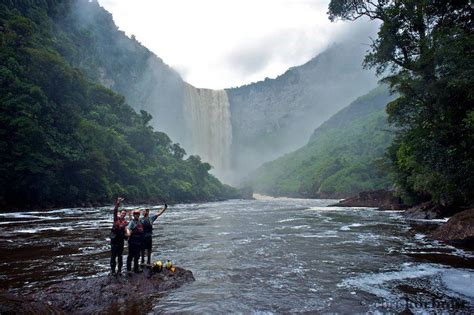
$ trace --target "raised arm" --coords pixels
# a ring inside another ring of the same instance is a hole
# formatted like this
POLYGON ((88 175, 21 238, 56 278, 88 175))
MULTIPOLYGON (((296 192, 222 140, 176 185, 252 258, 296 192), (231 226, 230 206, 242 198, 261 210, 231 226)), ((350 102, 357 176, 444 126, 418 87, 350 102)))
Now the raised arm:
POLYGON ((165 201, 164 207, 161 208, 160 211, 157 212, 156 217, 158 217, 162 214, 164 213, 167 208, 168 207, 166 202, 165 201))
POLYGON ((120 204, 124 199, 125 198, 117 197, 115 204, 115 206, 113 212, 113 218, 114 222, 118 220, 118 210, 120 206, 120 204))

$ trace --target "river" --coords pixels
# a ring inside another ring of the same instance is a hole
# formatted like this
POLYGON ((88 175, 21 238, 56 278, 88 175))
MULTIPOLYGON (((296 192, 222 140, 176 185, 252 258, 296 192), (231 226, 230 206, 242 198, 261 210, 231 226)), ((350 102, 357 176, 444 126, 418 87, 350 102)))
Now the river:
MULTIPOLYGON (((414 313, 437 312, 474 313, 474 252, 455 248, 429 239, 425 235, 443 221, 407 222, 398 211, 379 211, 368 208, 350 208, 328 207, 334 200, 271 199, 267 200, 236 200, 198 204, 180 204, 171 206, 155 223, 154 238, 154 259, 172 259, 175 264, 193 271, 196 281, 173 291, 153 297, 149 311, 156 313, 227 313, 231 312, 260 314, 301 312, 320 313, 401 312, 407 307, 414 313)), ((33 292, 58 281, 106 275, 109 271, 109 248, 108 239, 112 218, 112 206, 103 208, 69 209, 7 213, 0 214, 0 278, 3 288, 15 293, 33 292)))

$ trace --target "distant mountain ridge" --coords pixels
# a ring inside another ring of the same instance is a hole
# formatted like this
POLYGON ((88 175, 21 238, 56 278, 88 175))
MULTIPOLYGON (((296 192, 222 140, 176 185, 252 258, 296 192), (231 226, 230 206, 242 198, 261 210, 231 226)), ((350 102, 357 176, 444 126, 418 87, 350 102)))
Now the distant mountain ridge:
POLYGON ((270 160, 300 147, 306 143, 313 130, 356 97, 376 87, 377 80, 373 72, 362 69, 362 62, 366 47, 361 44, 348 42, 333 45, 303 65, 291 68, 279 77, 227 90, 229 97, 233 130, 233 151, 239 152, 241 158, 234 162, 237 169, 251 167, 255 168, 264 161, 270 160))
MULTIPOLYGON (((361 64, 366 47, 357 43, 343 43, 332 46, 303 65, 291 68, 279 77, 235 88, 226 89, 228 102, 220 102, 220 98, 210 100, 210 104, 220 112, 227 112, 220 107, 230 106, 230 126, 223 128, 232 132, 229 154, 225 157, 218 154, 209 154, 199 148, 209 147, 214 141, 197 146, 194 140, 196 131, 193 126, 211 124, 213 120, 201 115, 195 116, 203 121, 189 124, 189 105, 184 96, 191 87, 174 70, 133 38, 129 38, 114 25, 112 16, 95 1, 75 0, 69 15, 57 17, 57 24, 67 32, 72 41, 73 50, 65 51, 65 55, 71 63, 84 70, 90 79, 100 82, 125 96, 129 104, 138 111, 145 110, 153 116, 151 123, 155 128, 170 135, 171 139, 179 143, 191 154, 198 154, 213 165, 229 165, 224 172, 231 175, 229 181, 236 182, 245 174, 265 162, 304 145, 314 129, 354 98, 376 86, 376 79, 373 72, 362 69, 361 64), (230 159, 225 164, 221 159, 230 159)), ((220 136, 202 134, 201 139, 220 136)))
POLYGON ((390 181, 387 175, 382 169, 384 152, 393 137, 386 120, 385 105, 394 98, 385 86, 381 86, 359 98, 333 116, 314 131, 308 143, 301 148, 265 164, 252 174, 249 183, 256 192, 279 196, 336 198, 345 197, 366 190, 390 188, 390 181))

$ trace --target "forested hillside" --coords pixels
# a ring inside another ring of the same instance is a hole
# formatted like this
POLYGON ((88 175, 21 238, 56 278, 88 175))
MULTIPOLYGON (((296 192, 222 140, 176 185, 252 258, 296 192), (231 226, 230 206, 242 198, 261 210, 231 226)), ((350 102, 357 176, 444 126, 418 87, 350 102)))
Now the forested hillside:
POLYGON ((6 209, 32 207, 56 207, 110 202, 114 196, 123 195, 131 202, 160 201, 191 201, 219 199, 236 196, 235 190, 222 184, 208 173, 211 166, 194 156, 184 159, 185 152, 164 133, 154 131, 149 125, 151 117, 147 112, 136 113, 125 101, 124 97, 115 93, 101 85, 88 80, 79 69, 72 66, 64 57, 64 53, 75 48, 68 45, 75 40, 54 25, 53 20, 68 13, 74 1, 5 1, 0 4, 0 84, 2 92, 0 96, 0 208, 6 209))
POLYGON ((258 167, 264 162, 272 160, 284 154, 295 150, 305 145, 312 132, 325 121, 357 97, 366 93, 377 86, 377 80, 373 72, 362 69, 361 64, 367 47, 359 43, 348 40, 342 43, 334 44, 304 64, 299 66, 290 68, 283 74, 274 79, 268 79, 240 87, 227 90, 231 109, 233 136, 234 167, 243 174, 258 167))
POLYGON ((134 36, 130 38, 114 24, 112 15, 99 5, 98 1, 76 0, 63 2, 64 9, 62 14, 53 16, 54 27, 57 38, 57 48, 70 64, 82 70, 88 79, 101 84, 124 96, 128 104, 137 111, 144 110, 152 114, 153 120, 149 123, 157 130, 166 132, 173 140, 182 144, 184 135, 183 125, 184 121, 182 108, 184 83, 179 74, 167 65, 157 56, 136 40, 134 36))
POLYGON ((315 130, 309 142, 305 146, 274 161, 266 163, 253 174, 250 181, 256 192, 282 196, 313 197, 341 197, 348 196, 361 191, 378 189, 390 187, 390 181, 387 174, 383 169, 383 155, 393 136, 386 121, 385 106, 393 97, 389 95, 387 87, 382 86, 361 97, 339 112, 315 130))
POLYGON ((474 105, 473 93, 474 79, 474 27, 473 22, 474 8, 470 0, 422 1, 365 1, 331 0, 328 11, 330 20, 356 20, 362 18, 377 20, 380 25, 378 36, 373 42, 364 62, 365 67, 374 68, 392 90, 401 95, 387 106, 388 122, 397 129, 396 137, 388 149, 395 186, 405 202, 414 204, 427 201, 444 209, 470 207, 474 204, 474 105))

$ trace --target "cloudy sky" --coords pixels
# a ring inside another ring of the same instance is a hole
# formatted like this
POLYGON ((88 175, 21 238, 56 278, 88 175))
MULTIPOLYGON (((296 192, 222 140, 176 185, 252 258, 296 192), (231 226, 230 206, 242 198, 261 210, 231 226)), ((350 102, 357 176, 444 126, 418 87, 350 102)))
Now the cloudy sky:
POLYGON ((135 35, 138 40, 180 73, 185 80, 197 87, 218 89, 237 86, 261 80, 267 77, 273 78, 283 73, 290 67, 304 63, 333 43, 345 40, 351 40, 366 44, 370 43, 369 34, 375 35, 376 25, 367 21, 330 23, 326 14, 329 0, 166 0, 99 0, 100 4, 113 14, 115 24, 128 35, 135 35))

